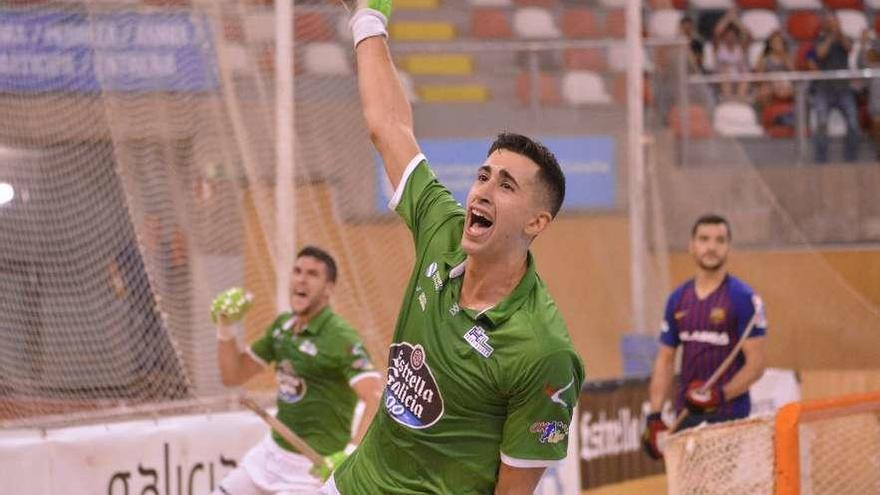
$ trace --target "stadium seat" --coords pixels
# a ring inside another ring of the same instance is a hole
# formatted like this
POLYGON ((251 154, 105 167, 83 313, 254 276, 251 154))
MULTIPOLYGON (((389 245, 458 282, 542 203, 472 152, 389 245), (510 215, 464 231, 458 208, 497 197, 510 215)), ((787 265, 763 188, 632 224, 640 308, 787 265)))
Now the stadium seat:
POLYGON ((684 130, 684 124, 681 119, 682 111, 678 105, 674 105, 669 111, 667 117, 670 126, 677 136, 686 135, 693 138, 708 138, 713 135, 712 126, 706 110, 702 106, 696 105, 690 105, 687 109, 688 127, 684 130))
POLYGON ((672 9, 666 9, 651 12, 648 21, 648 32, 652 35, 660 38, 671 39, 676 38, 678 34, 678 26, 679 22, 682 17, 682 12, 672 9))
POLYGON ((626 0, 599 0, 599 3, 603 8, 608 9, 624 8, 626 5, 626 0))
POLYGON ((652 11, 653 10, 671 9, 686 10, 688 7, 688 0, 649 0, 649 5, 652 11))
POLYGON ((793 114, 794 110, 794 103, 790 101, 785 102, 775 101, 769 103, 763 107, 761 121, 767 135, 774 138, 790 138, 795 136, 795 127, 778 122, 779 117, 788 114, 793 114))
POLYGON ((612 102, 611 94, 609 95, 602 78, 597 72, 585 70, 568 71, 562 78, 562 93, 564 100, 568 103, 573 105, 592 104, 608 104, 612 102))
POLYGON ((698 10, 717 10, 715 9, 725 10, 730 9, 734 5, 732 0, 690 0, 690 6, 698 10))
POLYGON ((759 40, 764 40, 773 32, 781 29, 781 24, 776 13, 769 10, 759 9, 744 11, 741 17, 742 23, 748 28, 753 38, 759 40))
POLYGON ((623 72, 627 70, 628 62, 628 47, 622 44, 608 46, 607 53, 607 60, 609 68, 610 69, 615 72, 623 72))
POLYGON ((515 10, 513 18, 513 28, 516 35, 521 38, 526 39, 553 39, 561 37, 561 33, 555 23, 550 11, 546 9, 535 7, 527 7, 515 10))
POLYGON ((797 10, 818 10, 822 8, 822 4, 820 0, 779 0, 779 4, 783 9, 788 11, 797 10))
POLYGON ((414 54, 404 56, 400 62, 400 66, 409 73, 415 75, 450 76, 469 76, 473 74, 473 57, 471 54, 453 53, 433 53, 431 54, 414 54))
POLYGON ((867 18, 863 12, 858 10, 843 9, 845 10, 837 10, 836 15, 840 22, 842 31, 853 40, 857 40, 860 39, 861 34, 868 26, 867 18))
POLYGON ((294 36, 297 41, 304 42, 331 41, 335 41, 335 34, 327 17, 322 12, 308 11, 297 12, 294 17, 294 36))
POLYGON ((863 8, 862 0, 824 0, 824 3, 827 8, 835 10, 844 9, 862 10, 863 8))
POLYGON ((564 36, 569 39, 588 38, 598 38, 602 36, 601 30, 591 9, 577 8, 579 9, 567 9, 562 12, 561 19, 561 29, 564 36))
POLYGON ((475 7, 507 7, 512 5, 512 0, 468 0, 470 4, 475 7))
POLYGON ((521 7, 540 7, 550 9, 556 8, 559 4, 559 0, 514 0, 514 5, 521 7))
POLYGON ((314 42, 305 45, 304 58, 304 67, 307 73, 314 75, 348 75, 352 73, 352 68, 345 51, 340 44, 333 42, 314 42))
POLYGON ((471 34, 474 38, 481 39, 509 39, 513 37, 512 30, 506 14, 503 10, 480 8, 473 10, 471 14, 471 34))
POLYGON ((745 103, 737 102, 725 102, 718 105, 715 109, 713 117, 713 127, 718 135, 728 137, 756 137, 764 134, 763 128, 758 123, 758 119, 752 106, 745 103))
POLYGON ((788 32, 794 40, 801 41, 814 41, 818 35, 821 28, 821 19, 817 13, 812 11, 796 11, 789 14, 786 24, 788 32))
POLYGON ((448 41, 454 39, 456 36, 455 26, 450 22, 444 21, 397 21, 390 24, 388 29, 390 38, 394 40, 405 41, 448 41))
POLYGON ((877 16, 875 18, 874 28, 876 33, 880 34, 880 14, 877 14, 877 16))
POLYGON ((604 50, 599 48, 568 48, 563 51, 563 63, 565 68, 569 70, 580 70, 603 71, 607 68, 604 50))
POLYGON ((740 9, 744 10, 753 9, 764 9, 774 11, 778 8, 777 7, 776 0, 737 0, 737 5, 740 9))
POLYGON ((605 35, 612 38, 623 38, 626 34, 626 28, 625 11, 621 9, 614 9, 606 12, 605 19, 605 35))
POLYGON ((426 103, 483 103, 489 100, 489 90, 484 85, 469 83, 463 84, 425 84, 417 87, 417 93, 419 101, 426 103))
POLYGON ((765 50, 766 45, 766 41, 755 41, 750 44, 747 55, 748 57, 749 64, 752 69, 756 68, 757 65, 761 57, 765 50))
MULTIPOLYGON (((559 82, 555 77, 547 73, 538 73, 538 82, 537 99, 540 104, 549 105, 557 105, 561 102, 561 98, 559 90, 559 82)), ((518 99, 524 105, 530 105, 532 96, 532 84, 529 72, 521 72, 517 78, 515 91, 518 99)))

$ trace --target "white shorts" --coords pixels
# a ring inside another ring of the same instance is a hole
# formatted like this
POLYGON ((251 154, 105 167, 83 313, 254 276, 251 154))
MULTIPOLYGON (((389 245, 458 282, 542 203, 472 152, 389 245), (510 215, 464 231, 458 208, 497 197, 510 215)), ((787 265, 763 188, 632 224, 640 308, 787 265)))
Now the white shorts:
POLYGON ((276 444, 271 435, 267 436, 247 453, 239 466, 222 480, 213 495, 267 495, 271 494, 300 495, 317 495, 322 483, 320 479, 312 476, 309 472, 313 465, 305 456, 287 451, 276 444))
POLYGON ((321 495, 341 495, 336 487, 334 478, 332 473, 330 477, 320 490, 319 493, 321 495))

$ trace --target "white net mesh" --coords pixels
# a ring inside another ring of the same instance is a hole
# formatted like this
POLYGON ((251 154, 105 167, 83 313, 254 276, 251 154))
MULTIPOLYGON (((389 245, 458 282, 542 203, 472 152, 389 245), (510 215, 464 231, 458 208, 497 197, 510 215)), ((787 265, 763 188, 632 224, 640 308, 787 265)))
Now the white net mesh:
POLYGON ((846 416, 811 422, 801 425, 799 431, 801 470, 801 493, 811 495, 849 493, 878 493, 880 489, 880 411, 846 416))

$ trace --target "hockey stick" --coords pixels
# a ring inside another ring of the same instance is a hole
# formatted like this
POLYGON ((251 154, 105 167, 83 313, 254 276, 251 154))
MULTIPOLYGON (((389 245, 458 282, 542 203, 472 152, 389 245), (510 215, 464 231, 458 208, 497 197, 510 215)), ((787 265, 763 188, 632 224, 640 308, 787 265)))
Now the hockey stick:
MULTIPOLYGON (((725 371, 729 368, 741 350, 745 342, 756 325, 760 309, 756 307, 753 315, 738 342, 725 359, 713 373, 710 377, 698 390, 700 393, 704 393, 711 389, 720 378, 725 371)), ((674 422, 669 429, 669 433, 675 433, 690 413, 689 408, 684 408, 679 414, 674 422)))
POLYGON ((277 433, 312 462, 317 467, 327 467, 324 458, 311 447, 302 439, 294 433, 285 425, 269 413, 252 399, 243 395, 239 400, 242 405, 255 413, 259 416, 277 433))

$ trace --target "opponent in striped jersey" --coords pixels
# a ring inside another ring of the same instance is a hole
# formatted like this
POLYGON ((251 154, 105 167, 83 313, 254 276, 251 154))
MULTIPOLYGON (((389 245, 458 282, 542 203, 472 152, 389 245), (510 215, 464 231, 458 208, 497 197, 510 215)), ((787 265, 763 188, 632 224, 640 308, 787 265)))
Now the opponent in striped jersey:
POLYGON ((660 346, 650 385, 651 414, 648 419, 645 448, 652 454, 651 437, 663 429, 659 414, 673 380, 674 357, 677 348, 682 347, 681 379, 676 395, 676 411, 689 407, 690 414, 680 427, 686 428, 705 422, 716 422, 747 417, 750 411, 749 387, 760 378, 764 369, 764 344, 767 327, 762 300, 746 283, 728 273, 725 265, 731 239, 731 229, 726 219, 716 215, 707 215, 699 218, 693 226, 690 251, 697 266, 696 276, 678 287, 668 299, 660 335, 660 346), (705 395, 695 390, 711 377, 740 340, 753 317, 755 323, 733 363, 705 395))

